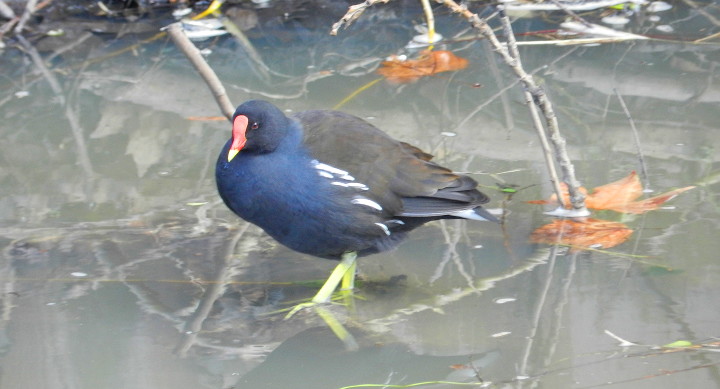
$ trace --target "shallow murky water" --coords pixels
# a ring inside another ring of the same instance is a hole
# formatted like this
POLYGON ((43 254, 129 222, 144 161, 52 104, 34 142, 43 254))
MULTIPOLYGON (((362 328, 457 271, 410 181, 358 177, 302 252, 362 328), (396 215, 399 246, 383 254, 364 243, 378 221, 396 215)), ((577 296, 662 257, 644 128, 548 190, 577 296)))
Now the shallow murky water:
MULTIPOLYGON (((698 185, 655 211, 634 217, 603 210, 595 216, 625 223, 635 231, 626 243, 606 251, 573 252, 527 242, 531 231, 550 221, 541 207, 525 201, 548 197, 551 187, 518 85, 497 93, 515 82, 512 76, 473 35, 463 20, 440 12, 438 32, 458 40, 444 47, 471 61, 467 69, 400 86, 379 82, 361 93, 342 108, 431 153, 447 167, 472 173, 493 199, 489 207, 509 210, 505 226, 461 221, 435 222, 415 231, 397 250, 361 259, 359 294, 352 309, 334 305, 327 310, 350 331, 359 349, 349 351, 319 316, 308 311, 286 320, 277 311, 312 295, 335 263, 293 253, 233 216, 218 199, 213 180, 214 161, 229 132, 228 122, 196 119, 220 114, 208 90, 183 57, 165 37, 123 49, 154 35, 164 20, 113 24, 102 18, 77 18, 64 25, 66 36, 31 39, 46 69, 11 44, 1 55, 0 220, 1 267, 0 388, 335 388, 365 384, 409 385, 422 382, 491 383, 500 388, 636 388, 717 387, 720 383, 720 307, 719 121, 720 84, 717 75, 720 46, 653 41, 565 47, 529 46, 520 48, 526 69, 534 71, 553 101, 580 180, 590 189, 641 170, 635 139, 615 92, 622 95, 635 123, 649 176, 642 181, 656 194, 676 188, 698 185), (527 187, 511 197, 494 189, 499 183, 527 187), (694 343, 694 349, 654 348, 681 340, 694 343), (619 338, 636 344, 623 347, 619 338)), ((270 70, 267 81, 230 36, 199 42, 235 104, 254 97, 270 100, 289 111, 331 107, 378 76, 373 72, 381 59, 402 49, 423 17, 419 6, 378 6, 335 38, 326 33, 347 7, 342 3, 317 10, 310 5, 257 11, 257 25, 246 32, 270 70)), ((678 6, 654 24, 638 16, 629 24, 637 33, 660 34, 655 26, 668 24, 691 40, 712 34, 716 5, 693 10, 678 6)), ((518 32, 552 28, 560 16, 520 20, 514 24, 518 32)))

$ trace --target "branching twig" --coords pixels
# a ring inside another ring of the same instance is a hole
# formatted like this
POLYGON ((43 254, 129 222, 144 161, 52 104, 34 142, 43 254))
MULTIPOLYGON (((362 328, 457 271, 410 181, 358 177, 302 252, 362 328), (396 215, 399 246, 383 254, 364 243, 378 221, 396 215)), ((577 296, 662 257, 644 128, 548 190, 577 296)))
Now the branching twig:
MULTIPOLYGON (((563 180, 568 186, 571 202, 574 209, 572 216, 585 216, 589 214, 584 205, 584 196, 578 189, 580 184, 575 177, 574 168, 565 148, 565 140, 560 134, 557 120, 552 106, 543 89, 537 86, 533 79, 522 67, 517 52, 517 46, 513 45, 514 39, 507 17, 501 11, 501 19, 504 24, 505 30, 508 35, 508 48, 499 41, 490 26, 476 14, 461 6, 453 0, 435 0, 446 6, 454 12, 459 14, 468 20, 474 28, 478 29, 482 35, 486 38, 495 52, 502 57, 504 61, 521 81, 527 92, 531 94, 532 102, 529 106, 536 105, 544 114, 548 131, 555 150, 557 162, 563 173, 563 180)), ((563 198, 557 183, 555 187, 558 198, 563 198)), ((554 169, 554 163, 547 163, 551 174, 554 169)), ((538 133, 543 139, 544 133, 543 128, 538 128, 538 133)), ((553 178, 556 184, 558 179, 553 178)), ((535 115, 531 109, 531 115, 535 115)))
POLYGON ((361 16, 367 8, 375 4, 380 3, 387 3, 391 0, 367 0, 360 4, 354 5, 350 7, 345 15, 341 19, 341 20, 333 24, 330 34, 336 36, 338 31, 344 24, 346 28, 361 16))

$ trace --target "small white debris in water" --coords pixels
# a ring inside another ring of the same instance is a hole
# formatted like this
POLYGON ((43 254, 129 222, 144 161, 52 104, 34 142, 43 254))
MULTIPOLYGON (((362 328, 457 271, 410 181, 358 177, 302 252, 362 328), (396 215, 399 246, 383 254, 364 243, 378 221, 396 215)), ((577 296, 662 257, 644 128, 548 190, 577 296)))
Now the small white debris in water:
POLYGON ((185 8, 177 9, 172 12, 172 16, 176 19, 178 20, 192 12, 192 9, 188 7, 185 8))
POLYGON ((453 132, 441 132, 440 134, 447 137, 452 137, 457 136, 457 134, 453 132))
POLYGON ((407 55, 403 55, 393 55, 386 58, 386 61, 406 61, 407 59, 407 55))
POLYGON ((47 306, 53 306, 57 304, 54 302, 50 302, 45 305, 47 306))
POLYGON ((421 34, 417 35, 412 38, 412 42, 419 44, 423 44, 426 45, 430 43, 435 43, 439 41, 443 38, 441 34, 440 34, 436 32, 433 35, 432 42, 430 39, 429 34, 421 34))
POLYGON ((609 16, 603 17, 601 20, 602 22, 611 25, 624 25, 629 23, 630 19, 626 17, 622 16, 615 15, 611 15, 609 16))
POLYGON ((87 273, 81 272, 73 272, 72 271, 71 276, 76 277, 87 277, 88 275, 87 273))
POLYGON ((499 298, 493 301, 497 304, 502 304, 510 302, 513 302, 517 300, 514 298, 499 298))
POLYGON ((294 112, 293 111, 293 110, 288 108, 288 109, 283 110, 288 113, 294 112))
POLYGON ((490 337, 497 338, 506 336, 512 333, 508 331, 505 332, 501 332, 490 335, 492 336, 490 337))
POLYGON ((367 115, 366 120, 373 120, 377 118, 374 116, 368 116, 367 115))
POLYGON ((646 7, 646 11, 651 13, 660 12, 668 10, 672 8, 672 5, 662 1, 655 1, 651 3, 646 7))
POLYGON ((652 22, 659 22, 661 20, 660 16, 656 15, 650 15, 648 18, 649 21, 652 22))
POLYGON ((526 380, 530 378, 529 376, 519 375, 515 377, 517 378, 515 379, 520 380, 526 380))
POLYGON ((208 48, 206 48, 199 51, 199 53, 203 56, 207 56, 211 54, 212 52, 212 50, 208 48))
POLYGON ((662 207, 661 208, 661 209, 666 210, 673 210, 678 209, 674 206, 664 206, 662 207))
POLYGON ((483 248, 483 245, 479 244, 474 246, 473 247, 473 248, 478 249, 483 248))
POLYGON ((64 35, 64 30, 60 29, 54 29, 46 32, 46 35, 52 37, 60 36, 64 35))
POLYGON ((669 33, 670 33, 674 31, 674 28, 672 26, 668 25, 660 25, 656 27, 657 30, 662 32, 669 33))
POLYGON ((23 98, 28 96, 31 94, 27 91, 22 90, 24 91, 19 91, 14 94, 16 98, 23 98))
POLYGON ((676 143, 676 146, 684 146, 684 143, 676 143))

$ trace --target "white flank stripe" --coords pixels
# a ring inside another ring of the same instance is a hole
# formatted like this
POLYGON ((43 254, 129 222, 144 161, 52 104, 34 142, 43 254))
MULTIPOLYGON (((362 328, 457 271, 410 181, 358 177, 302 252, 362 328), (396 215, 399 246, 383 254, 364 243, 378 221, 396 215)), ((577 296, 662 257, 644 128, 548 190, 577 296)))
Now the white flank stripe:
POLYGON ((363 197, 359 197, 352 200, 351 203, 370 207, 379 211, 382 211, 383 209, 378 203, 369 199, 363 197))
POLYGON ((365 185, 361 183, 346 183, 335 181, 334 181, 330 183, 333 185, 351 188, 354 188, 362 190, 369 190, 369 188, 365 185))
POLYGON ((385 234, 389 236, 391 233, 388 227, 385 225, 381 223, 373 223, 375 224, 382 228, 385 234))
POLYGON ((356 179, 347 172, 341 169, 336 168, 330 165, 322 163, 316 160, 313 160, 312 163, 315 168, 338 176, 338 178, 349 181, 353 181, 356 179))

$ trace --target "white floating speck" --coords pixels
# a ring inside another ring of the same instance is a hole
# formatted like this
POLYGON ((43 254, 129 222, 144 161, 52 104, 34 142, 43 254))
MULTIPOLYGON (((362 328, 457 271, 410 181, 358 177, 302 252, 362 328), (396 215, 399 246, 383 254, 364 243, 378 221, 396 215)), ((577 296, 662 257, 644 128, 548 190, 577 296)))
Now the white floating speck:
POLYGON ((499 298, 493 301, 497 304, 502 304, 510 302, 513 302, 517 300, 514 298, 499 298))
POLYGON ((64 35, 64 30, 60 29, 54 29, 46 32, 46 35, 51 37, 55 37, 64 35))
POLYGON ((220 36, 229 33, 224 30, 208 30, 186 30, 185 33, 188 38, 193 41, 203 41, 208 39, 214 37, 220 36))
POLYGON ((192 12, 192 9, 188 7, 184 8, 177 9, 172 12, 172 16, 176 19, 178 20, 192 12))
POLYGON ((650 22, 659 22, 661 19, 661 17, 657 15, 651 15, 647 17, 650 22))
POLYGON ((50 302, 45 305, 47 306, 53 306, 57 304, 54 302, 50 302))
POLYGON ((433 36, 431 41, 429 34, 425 33, 417 35, 412 38, 412 42, 419 44, 423 44, 426 45, 431 43, 435 43, 439 41, 443 38, 441 34, 434 32, 433 36))
POLYGON ((647 12, 655 13, 656 12, 662 12, 668 10, 672 8, 672 5, 662 1, 654 1, 649 4, 646 9, 647 12))
POLYGON ((439 134, 447 137, 452 137, 457 136, 457 133, 451 132, 442 132, 439 134))
POLYGON ((28 96, 31 94, 27 91, 23 91, 25 90, 21 91, 18 91, 14 94, 16 98, 23 98, 28 96))
POLYGON ((672 26, 668 25, 660 25, 655 28, 659 31, 667 33, 670 33, 674 31, 674 29, 672 26))
POLYGON ((76 277, 87 277, 88 275, 87 273, 81 272, 73 272, 72 271, 71 276, 76 277))
POLYGON ((492 336, 490 337, 497 338, 506 336, 512 333, 508 331, 505 332, 501 332, 490 335, 492 336))
POLYGON ((206 48, 199 51, 199 53, 203 56, 209 56, 212 52, 212 50, 208 48, 206 48))
POLYGON ((479 244, 478 245, 474 245, 473 248, 478 249, 483 248, 483 245, 479 244))
POLYGON ((530 378, 529 376, 519 375, 517 377, 516 375, 516 380, 526 380, 530 378))
POLYGON ((630 19, 626 17, 617 15, 612 15, 604 17, 601 20, 602 22, 611 25, 624 25, 629 23, 630 19))
POLYGON ((664 206, 662 207, 661 208, 661 209, 666 210, 673 210, 678 209, 674 206, 664 206))

